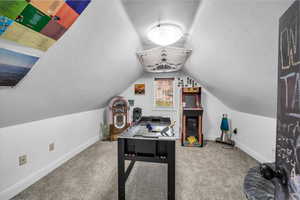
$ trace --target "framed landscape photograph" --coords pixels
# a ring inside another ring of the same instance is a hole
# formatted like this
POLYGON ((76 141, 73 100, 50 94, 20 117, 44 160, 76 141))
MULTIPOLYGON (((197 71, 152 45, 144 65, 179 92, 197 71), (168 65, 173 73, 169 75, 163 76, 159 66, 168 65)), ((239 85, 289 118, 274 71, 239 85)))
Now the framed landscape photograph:
POLYGON ((9 50, 2 48, 0 48, 0 86, 5 86, 12 87, 17 85, 26 75, 30 70, 34 64, 38 61, 39 58, 37 57, 24 54, 9 50))

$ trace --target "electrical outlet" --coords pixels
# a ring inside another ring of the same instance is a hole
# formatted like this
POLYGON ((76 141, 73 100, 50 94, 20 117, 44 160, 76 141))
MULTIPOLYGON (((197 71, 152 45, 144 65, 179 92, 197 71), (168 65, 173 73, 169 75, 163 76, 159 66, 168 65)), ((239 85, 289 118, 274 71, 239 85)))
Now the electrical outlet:
POLYGON ((238 129, 236 127, 233 131, 234 134, 237 134, 238 133, 238 129))
POLYGON ((49 145, 49 152, 54 151, 55 147, 55 145, 56 144, 52 143, 50 144, 49 145))
POLYGON ((21 155, 23 156, 19 156, 19 166, 25 165, 27 162, 27 155, 21 155))

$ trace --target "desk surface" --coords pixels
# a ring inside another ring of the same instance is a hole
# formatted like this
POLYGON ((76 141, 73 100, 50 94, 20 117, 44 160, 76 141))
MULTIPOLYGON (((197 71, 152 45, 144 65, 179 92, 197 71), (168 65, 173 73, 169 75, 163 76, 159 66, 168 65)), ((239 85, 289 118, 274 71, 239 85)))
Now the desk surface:
MULTIPOLYGON (((176 138, 175 137, 167 136, 162 136, 160 132, 149 132, 145 125, 136 125, 130 127, 122 133, 119 137, 119 138, 134 139, 153 140, 176 140, 176 138)), ((158 126, 162 129, 168 126, 164 125, 156 125, 158 126)), ((169 131, 174 131, 172 130, 171 130, 169 131)))
POLYGON ((171 141, 176 140, 174 132, 173 126, 169 127, 171 125, 171 121, 170 118, 166 117, 154 116, 142 116, 140 120, 133 125, 131 126, 122 133, 119 137, 121 139, 128 139, 149 140, 164 140, 171 141), (148 131, 148 130, 147 126, 151 126, 152 131, 148 131))
MULTIPOLYGON (((175 137, 167 136, 163 136, 160 131, 154 132, 149 132, 145 125, 146 124, 136 124, 138 125, 131 126, 122 133, 119 137, 120 138, 132 139, 151 140, 176 140, 176 138, 175 137)), ((168 126, 168 124, 152 124, 152 126, 155 126, 155 129, 158 130, 162 130, 168 126)), ((172 129, 169 130, 169 135, 173 135, 170 133, 175 131, 172 129)))

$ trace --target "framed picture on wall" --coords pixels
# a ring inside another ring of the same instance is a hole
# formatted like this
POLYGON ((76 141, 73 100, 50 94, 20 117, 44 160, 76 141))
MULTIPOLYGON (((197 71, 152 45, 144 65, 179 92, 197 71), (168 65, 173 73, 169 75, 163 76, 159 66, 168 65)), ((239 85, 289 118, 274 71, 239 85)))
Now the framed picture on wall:
POLYGON ((135 84, 134 89, 135 96, 136 95, 145 95, 145 84, 135 84))
POLYGON ((155 78, 154 81, 154 108, 165 109, 173 109, 174 107, 174 78, 155 78))
POLYGON ((6 49, 2 48, 0 48, 0 87, 4 86, 5 87, 13 87, 17 85, 26 75, 31 69, 36 62, 38 61, 39 57, 34 56, 21 53, 6 49))

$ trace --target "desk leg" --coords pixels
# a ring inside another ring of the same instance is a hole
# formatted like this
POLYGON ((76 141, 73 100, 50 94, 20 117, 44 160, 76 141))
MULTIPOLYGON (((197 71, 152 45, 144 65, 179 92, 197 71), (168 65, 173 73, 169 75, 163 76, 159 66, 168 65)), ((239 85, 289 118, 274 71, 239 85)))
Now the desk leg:
POLYGON ((168 200, 175 200, 175 141, 171 141, 173 142, 169 142, 168 147, 168 200))
POLYGON ((120 139, 119 137, 118 142, 118 200, 125 200, 125 167, 124 150, 125 147, 124 143, 124 139, 120 139))

